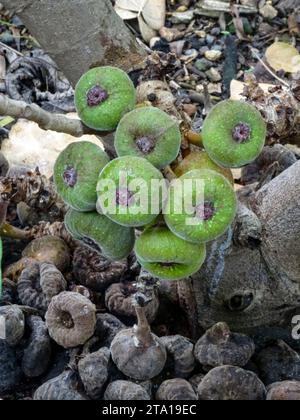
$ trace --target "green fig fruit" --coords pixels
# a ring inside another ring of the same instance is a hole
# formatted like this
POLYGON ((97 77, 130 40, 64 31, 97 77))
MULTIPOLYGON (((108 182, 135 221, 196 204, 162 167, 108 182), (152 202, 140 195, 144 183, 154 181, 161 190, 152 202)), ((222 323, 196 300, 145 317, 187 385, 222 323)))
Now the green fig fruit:
POLYGON ((170 187, 168 201, 164 211, 166 224, 173 233, 181 238, 194 243, 210 242, 225 233, 233 221, 236 214, 237 206, 237 200, 235 192, 232 186, 226 178, 217 172, 206 169, 207 170, 194 170, 187 173, 173 182, 170 187))
POLYGON ((110 162, 105 166, 100 175, 97 190, 98 195, 97 210, 119 224, 125 226, 137 227, 144 226, 154 220, 161 211, 163 206, 163 201, 166 196, 167 190, 166 181, 163 177, 160 171, 153 166, 145 158, 130 156, 125 156, 116 159, 110 162))
POLYGON ((76 239, 82 242, 86 245, 100 253, 108 259, 117 261, 127 257, 133 249, 135 240, 134 229, 123 227, 113 222, 106 217, 95 212, 83 213, 70 209, 65 216, 65 225, 70 234, 76 239))
POLYGON ((90 142, 83 141, 70 144, 57 158, 54 168, 54 182, 58 193, 69 206, 76 210, 85 212, 95 210, 97 199, 96 189, 99 173, 109 161, 109 158, 101 148, 90 142))
POLYGON ((173 234, 167 227, 153 227, 145 230, 137 240, 135 247, 135 252, 138 260, 142 267, 152 275, 161 279, 170 280, 178 280, 183 279, 195 273, 200 269, 204 262, 206 257, 206 248, 205 244, 194 244, 186 241, 173 234))
POLYGON ((168 165, 176 159, 180 150, 181 140, 181 135, 178 123, 166 113, 157 108, 151 107, 143 107, 132 111, 123 117, 118 126, 115 136, 115 146, 118 156, 127 156, 125 155, 137 156, 145 158, 157 168, 161 169, 168 165))
POLYGON ((134 108, 136 101, 136 94, 134 86, 131 80, 125 72, 117 68, 108 66, 91 69, 80 78, 75 89, 75 105, 79 116, 85 125, 93 129, 101 131, 114 131, 123 116, 134 108))
POLYGON ((211 159, 221 166, 234 168, 243 166, 255 160, 262 150, 264 146, 266 137, 266 125, 259 111, 252 105, 241 101, 225 100, 216 105, 210 112, 204 122, 202 133, 204 147, 211 159))
POLYGON ((192 170, 197 169, 209 169, 217 172, 224 176, 229 180, 231 184, 234 184, 234 180, 233 175, 230 169, 222 167, 218 165, 213 161, 212 161, 207 153, 203 151, 194 151, 184 158, 174 170, 175 176, 179 177, 192 170))

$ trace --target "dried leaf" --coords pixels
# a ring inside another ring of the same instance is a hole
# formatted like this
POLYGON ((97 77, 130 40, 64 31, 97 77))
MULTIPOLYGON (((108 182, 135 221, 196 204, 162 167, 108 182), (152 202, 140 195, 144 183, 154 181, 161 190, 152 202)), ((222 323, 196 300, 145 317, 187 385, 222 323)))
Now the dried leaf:
POLYGON ((166 11, 166 0, 148 0, 145 4, 142 12, 146 23, 154 30, 159 30, 163 27, 165 23, 166 11))
MULTIPOLYGON (((143 16, 143 20, 141 24, 143 27, 143 31, 145 30, 144 23, 148 25, 151 29, 155 30, 159 30, 164 26, 166 13, 166 0, 117 0, 115 6, 115 10, 119 15, 122 19, 126 20, 136 18, 142 14, 143 16)), ((143 36, 144 40, 146 38, 143 36)), ((145 37, 149 38, 148 36, 145 37)))
MULTIPOLYGON (((245 99, 244 92, 244 88, 245 90, 246 83, 236 80, 232 80, 230 85, 230 89, 231 99, 234 100, 240 100, 245 99)), ((268 93, 269 89, 275 86, 271 84, 261 83, 260 82, 259 87, 264 91, 262 92, 268 93)))
POLYGON ((129 20, 134 19, 138 17, 138 13, 137 12, 129 11, 131 10, 126 10, 122 8, 115 6, 115 10, 118 15, 124 20, 129 20))
POLYGON ((145 21, 143 17, 144 16, 140 14, 138 17, 139 29, 140 27, 141 34, 145 42, 149 43, 151 39, 155 37, 156 35, 156 31, 153 30, 145 21))
MULTIPOLYGON (((145 4, 147 0, 117 0, 116 3, 116 7, 140 13, 143 9, 144 5, 145 4)), ((154 0, 150 0, 152 1, 154 0)))
POLYGON ((295 73, 300 71, 300 55, 297 49, 290 44, 282 42, 275 42, 267 49, 265 54, 267 61, 272 68, 276 71, 283 70, 288 73, 295 73))

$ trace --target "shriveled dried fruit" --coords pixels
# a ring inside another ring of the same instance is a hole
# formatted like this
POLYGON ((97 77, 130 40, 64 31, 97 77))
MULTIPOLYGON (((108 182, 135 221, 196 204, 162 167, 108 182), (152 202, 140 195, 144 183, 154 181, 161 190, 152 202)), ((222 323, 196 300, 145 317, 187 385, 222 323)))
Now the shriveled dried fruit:
POLYGON ((63 272, 69 267, 70 261, 70 251, 67 245, 63 240, 58 237, 54 236, 44 236, 34 240, 23 250, 22 257, 35 259, 37 261, 42 262, 46 262, 54 264, 59 271, 63 272))
POLYGON ((5 323, 5 337, 1 337, 1 339, 10 346, 15 346, 19 343, 23 336, 25 331, 25 318, 23 313, 20 307, 16 305, 10 306, 4 306, 0 307, 0 316, 5 323))
POLYGON ((116 335, 123 329, 126 329, 126 326, 117 318, 113 315, 108 313, 104 313, 102 314, 97 314, 97 322, 96 327, 95 334, 100 337, 102 345, 105 346, 110 347, 111 344, 116 335))
POLYGON ((211 370, 202 380, 198 387, 198 395, 200 400, 264 400, 266 396, 266 390, 264 385, 257 376, 257 375, 252 372, 244 370, 238 367, 225 365, 227 366, 217 367, 211 370))
POLYGON ((266 385, 276 382, 287 380, 300 380, 300 355, 280 339, 279 341, 263 349, 258 355, 255 360, 260 372, 261 377, 266 385))
POLYGON ((268 388, 267 400, 281 400, 285 401, 292 400, 296 400, 300 401, 300 381, 284 381, 282 382, 278 382, 271 384, 268 388))
POLYGON ((152 334, 145 313, 144 308, 136 307, 136 309, 138 320, 138 325, 130 329, 121 330, 115 337, 111 345, 111 349, 112 359, 122 373, 131 378, 141 381, 151 379, 159 374, 162 370, 166 362, 167 357, 165 348, 158 337, 152 334))
POLYGON ((89 400, 86 396, 78 390, 79 382, 78 378, 75 372, 70 371, 66 371, 60 375, 48 381, 43 384, 35 391, 34 396, 34 400, 45 400, 43 401, 52 400, 89 400))
POLYGON ((14 390, 20 381, 22 376, 21 370, 18 364, 16 355, 14 350, 6 343, 2 340, 0 340, 0 395, 10 391, 14 390))
POLYGON ((172 358, 173 362, 174 376, 178 378, 188 378, 193 371, 195 367, 195 358, 193 353, 194 347, 192 343, 188 339, 184 337, 179 335, 173 336, 165 336, 160 338, 162 343, 166 346, 167 352, 172 358))
POLYGON ((124 400, 150 400, 150 397, 144 387, 138 384, 128 381, 122 380, 118 380, 109 384, 105 392, 104 396, 104 400, 108 401, 113 400, 111 401, 124 400))
POLYGON ((107 380, 109 375, 108 368, 110 357, 110 352, 108 348, 104 347, 96 352, 91 353, 87 355, 80 360, 78 364, 78 372, 80 377, 82 381, 86 392, 89 397, 96 400, 101 398, 103 391, 103 387, 107 380))
POLYGON ((200 363, 205 366, 214 367, 225 365, 229 365, 242 367, 246 365, 254 353, 255 349, 255 344, 250 338, 242 334, 232 333, 226 323, 218 323, 206 332, 204 336, 199 339, 195 346, 195 356, 200 363))
POLYGON ((51 341, 44 321, 40 317, 36 316, 30 316, 27 321, 28 324, 31 330, 31 332, 26 348, 25 348, 22 360, 22 369, 25 375, 30 378, 35 378, 41 376, 47 369, 50 361, 51 353, 51 341))
POLYGON ((60 345, 65 348, 72 348, 83 344, 93 335, 96 324, 96 308, 88 299, 80 294, 72 292, 63 292, 52 299, 46 314, 46 324, 48 328, 50 336, 60 345))
POLYGON ((61 273, 53 264, 44 262, 45 263, 38 263, 38 262, 30 265, 23 270, 18 282, 17 289, 19 298, 23 305, 34 307, 43 313, 45 313, 49 305, 52 298, 67 289, 67 285, 66 281, 61 273))
POLYGON ((180 400, 184 401, 191 400, 198 400, 197 396, 193 388, 189 382, 184 379, 178 378, 166 380, 160 386, 156 394, 156 400, 170 401, 175 400, 180 400))
POLYGON ((101 255, 97 252, 86 246, 80 246, 75 249, 72 262, 74 279, 81 284, 84 285, 94 291, 101 292, 103 291, 113 283, 118 282, 128 267, 127 260, 117 261, 111 261, 101 255))
MULTIPOLYGON (((118 316, 127 317, 135 317, 135 309, 133 299, 133 294, 137 292, 137 289, 131 284, 122 283, 118 283, 110 286, 107 290, 105 294, 105 303, 110 312, 118 316)), ((159 306, 159 301, 156 293, 152 290, 152 298, 145 308, 145 312, 149 323, 153 322, 157 314, 159 306)))

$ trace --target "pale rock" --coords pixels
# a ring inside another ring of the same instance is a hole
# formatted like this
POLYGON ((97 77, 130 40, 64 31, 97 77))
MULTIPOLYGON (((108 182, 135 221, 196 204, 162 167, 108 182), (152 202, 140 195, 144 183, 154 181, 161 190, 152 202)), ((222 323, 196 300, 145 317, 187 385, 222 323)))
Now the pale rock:
POLYGON ((209 60, 215 62, 213 61, 218 61, 221 57, 222 56, 222 52, 218 50, 209 50, 204 53, 205 58, 209 60))

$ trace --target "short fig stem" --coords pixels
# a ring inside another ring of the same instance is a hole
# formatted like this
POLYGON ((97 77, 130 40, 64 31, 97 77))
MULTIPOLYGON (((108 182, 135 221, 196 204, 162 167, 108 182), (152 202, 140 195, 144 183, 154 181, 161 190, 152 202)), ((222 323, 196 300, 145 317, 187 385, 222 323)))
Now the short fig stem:
POLYGON ((172 182, 173 180, 177 178, 175 174, 170 166, 166 166, 162 171, 165 178, 169 180, 168 181, 172 182))
POLYGON ((153 340, 151 333, 151 329, 148 321, 146 316, 144 307, 138 306, 136 306, 135 309, 137 317, 137 322, 138 320, 137 326, 135 330, 135 334, 138 341, 144 347, 148 347, 152 344, 153 340))
POLYGON ((0 236, 19 240, 27 240, 31 238, 31 234, 30 231, 25 231, 17 228, 13 226, 6 222, 5 222, 1 225, 0 230, 0 236))
POLYGON ((203 147, 203 141, 201 133, 197 133, 191 130, 186 133, 185 132, 185 137, 188 142, 189 143, 199 147, 203 147))

